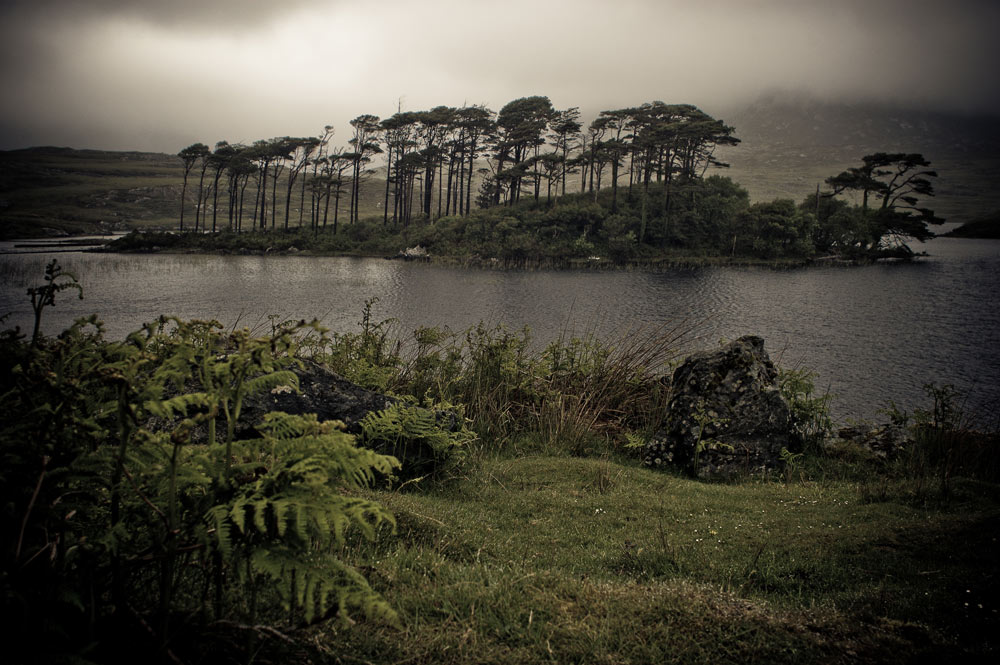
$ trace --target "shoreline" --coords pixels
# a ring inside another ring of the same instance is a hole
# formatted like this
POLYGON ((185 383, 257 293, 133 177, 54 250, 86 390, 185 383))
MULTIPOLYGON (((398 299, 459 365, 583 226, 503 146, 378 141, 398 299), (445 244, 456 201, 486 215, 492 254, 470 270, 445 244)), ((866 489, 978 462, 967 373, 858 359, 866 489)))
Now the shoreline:
POLYGON ((752 257, 735 257, 700 255, 683 255, 628 259, 621 261, 597 257, 547 258, 510 258, 444 255, 431 255, 415 257, 375 253, 331 252, 303 249, 231 249, 182 248, 113 249, 106 246, 81 250, 90 253, 125 254, 162 254, 240 256, 292 256, 340 258, 375 259, 431 264, 441 267, 453 267, 478 270, 582 270, 606 272, 629 271, 656 272, 667 270, 713 267, 755 268, 775 270, 794 269, 821 266, 853 267, 883 262, 899 262, 891 259, 885 260, 849 259, 837 256, 768 259, 752 257))

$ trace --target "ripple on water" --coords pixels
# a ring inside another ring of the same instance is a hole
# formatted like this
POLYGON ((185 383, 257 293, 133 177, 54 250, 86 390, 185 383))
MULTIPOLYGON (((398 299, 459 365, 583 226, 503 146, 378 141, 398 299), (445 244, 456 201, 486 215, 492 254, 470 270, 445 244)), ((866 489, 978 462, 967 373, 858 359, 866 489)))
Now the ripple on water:
MULTIPOLYGON (((334 331, 355 331, 366 299, 380 297, 375 316, 397 318, 402 331, 422 326, 446 326, 458 332, 481 321, 513 327, 529 326, 540 344, 566 333, 611 335, 639 327, 683 322, 694 329, 688 348, 704 348, 748 333, 763 335, 770 353, 784 365, 808 367, 818 373, 817 386, 835 393, 839 416, 871 416, 890 400, 910 406, 926 403, 921 385, 933 381, 973 390, 972 402, 991 409, 1000 402, 1000 312, 1000 242, 940 239, 927 243, 932 257, 911 265, 878 265, 854 268, 830 267, 778 271, 741 268, 680 269, 663 273, 564 271, 478 271, 377 259, 282 256, 123 255, 76 253, 58 254, 61 265, 79 275, 86 299, 59 297, 56 308, 45 313, 44 328, 51 335, 79 316, 97 312, 106 323, 108 335, 119 338, 160 314, 216 319, 227 325, 266 326, 268 314, 286 318, 319 318, 334 331)), ((32 318, 24 288, 39 281, 49 256, 42 254, 0 255, 0 312, 11 312, 6 324, 29 328, 32 318)))

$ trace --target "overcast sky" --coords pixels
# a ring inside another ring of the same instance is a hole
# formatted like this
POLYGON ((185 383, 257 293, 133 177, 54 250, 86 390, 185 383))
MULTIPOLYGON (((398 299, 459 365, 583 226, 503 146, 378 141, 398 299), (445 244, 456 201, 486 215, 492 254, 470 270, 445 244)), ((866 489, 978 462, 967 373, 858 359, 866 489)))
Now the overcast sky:
POLYGON ((995 0, 77 0, 0 0, 0 150, 40 145, 175 152, 192 142, 243 141, 286 135, 318 135, 327 123, 337 128, 336 142, 346 142, 350 119, 365 112, 387 117, 398 109, 419 110, 439 105, 485 104, 496 111, 515 97, 547 94, 557 108, 580 107, 586 115, 654 100, 695 104, 716 116, 773 89, 800 89, 840 100, 876 99, 942 110, 1000 113, 999 45, 1000 3, 995 0))

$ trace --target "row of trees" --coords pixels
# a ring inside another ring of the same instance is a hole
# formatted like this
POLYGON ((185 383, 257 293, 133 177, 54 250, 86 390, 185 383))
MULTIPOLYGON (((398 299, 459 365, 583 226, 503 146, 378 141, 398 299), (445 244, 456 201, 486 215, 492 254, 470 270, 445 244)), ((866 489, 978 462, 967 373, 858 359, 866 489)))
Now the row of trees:
POLYGON ((482 106, 436 107, 428 111, 399 112, 384 120, 368 114, 354 118, 348 147, 332 148, 330 125, 317 137, 264 139, 247 146, 220 141, 213 150, 198 142, 180 151, 184 169, 180 226, 182 231, 190 178, 197 176, 193 229, 206 230, 219 228, 219 198, 225 192, 227 229, 243 230, 247 219, 253 229, 288 228, 292 220, 292 198, 298 196, 297 226, 302 226, 307 207, 310 226, 317 229, 328 224, 333 202, 333 225, 336 230, 342 197, 347 199, 349 222, 358 221, 361 209, 361 185, 376 154, 385 154, 385 186, 382 196, 383 223, 408 225, 419 215, 428 220, 447 215, 468 215, 475 205, 480 208, 515 204, 528 194, 538 201, 544 184, 546 201, 573 191, 595 193, 608 184, 614 192, 611 208, 617 209, 619 183, 627 176, 629 190, 640 187, 644 204, 643 227, 653 205, 660 205, 664 214, 670 214, 671 194, 677 184, 700 178, 709 166, 726 166, 713 157, 716 146, 737 144, 732 129, 693 106, 654 102, 635 107, 602 112, 585 130, 577 107, 557 111, 546 96, 534 96, 513 100, 496 113, 482 106), (661 183, 662 198, 654 203, 650 183, 661 183), (248 188, 253 198, 252 213, 247 196, 248 188))
MULTIPOLYGON (((505 209, 549 209, 560 197, 577 197, 575 208, 592 201, 605 212, 569 221, 561 232, 547 223, 518 235, 520 247, 545 227, 548 238, 570 248, 563 234, 579 233, 568 241, 582 247, 604 239, 608 253, 637 256, 670 248, 771 257, 826 253, 870 255, 888 250, 906 253, 905 237, 922 241, 934 235, 926 226, 942 222, 918 201, 933 194, 929 162, 917 153, 876 153, 863 157, 862 164, 827 179, 828 189, 799 204, 786 200, 751 204, 745 191, 727 178, 705 177, 710 167, 728 167, 715 156, 717 147, 738 144, 733 128, 690 105, 649 102, 636 107, 603 111, 585 128, 578 108, 556 110, 546 96, 514 99, 496 113, 482 106, 436 107, 427 111, 399 112, 384 120, 368 113, 352 120, 347 146, 332 147, 333 128, 328 125, 318 137, 264 139, 247 146, 219 141, 213 151, 199 142, 179 152, 184 164, 181 221, 183 231, 189 180, 197 176, 193 230, 269 230, 307 226, 316 232, 330 224, 336 236, 343 203, 351 228, 365 211, 381 207, 381 226, 407 232, 412 223, 447 217, 467 218, 475 210, 496 209, 486 216, 509 231, 513 228, 505 209), (377 156, 383 154, 384 186, 377 191, 363 185, 377 156)), ((486 245, 512 246, 492 231, 481 234, 486 245)), ((527 243, 537 247, 541 237, 527 243)))

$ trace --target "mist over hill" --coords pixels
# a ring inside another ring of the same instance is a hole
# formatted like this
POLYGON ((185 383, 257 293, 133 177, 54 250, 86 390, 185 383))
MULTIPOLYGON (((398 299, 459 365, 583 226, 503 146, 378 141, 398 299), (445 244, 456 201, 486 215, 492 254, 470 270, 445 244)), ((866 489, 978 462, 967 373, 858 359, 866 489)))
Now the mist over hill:
POLYGON ((1000 193, 995 186, 1000 176, 1000 118, 914 109, 870 102, 838 102, 822 100, 804 93, 770 92, 748 105, 719 114, 727 124, 734 126, 741 142, 738 146, 719 148, 718 155, 731 167, 720 171, 746 187, 755 201, 788 198, 798 201, 814 191, 818 183, 848 167, 859 165, 862 156, 876 152, 919 152, 929 159, 939 175, 935 183, 936 198, 927 203, 949 221, 967 222, 1000 209, 1000 193))

